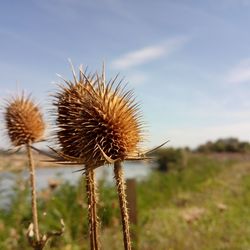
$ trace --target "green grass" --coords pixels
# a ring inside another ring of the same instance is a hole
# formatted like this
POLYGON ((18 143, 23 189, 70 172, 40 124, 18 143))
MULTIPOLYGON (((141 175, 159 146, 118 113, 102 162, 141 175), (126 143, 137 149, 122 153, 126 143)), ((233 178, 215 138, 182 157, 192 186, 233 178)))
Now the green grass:
MULTIPOLYGON (((138 226, 134 228, 137 233, 139 249, 148 250, 154 249, 161 250, 245 250, 250 249, 250 215, 249 211, 250 203, 250 163, 238 161, 218 160, 208 157, 190 154, 184 166, 173 168, 167 173, 154 172, 146 179, 137 184, 138 214, 138 226)), ((65 221, 66 229, 63 236, 50 241, 47 249, 77 250, 88 249, 88 238, 87 213, 84 183, 83 179, 75 186, 65 183, 54 190, 47 189, 39 194, 39 215, 41 231, 56 230, 60 228, 59 222, 62 217, 65 221)), ((24 235, 31 220, 28 197, 29 197, 28 185, 19 180, 17 184, 15 192, 7 209, 0 211, 0 249, 7 250, 14 249, 29 249, 24 235)), ((121 224, 119 218, 119 207, 115 188, 104 182, 99 182, 99 214, 102 228, 101 237, 102 249, 118 250, 123 249, 122 243, 121 224)))

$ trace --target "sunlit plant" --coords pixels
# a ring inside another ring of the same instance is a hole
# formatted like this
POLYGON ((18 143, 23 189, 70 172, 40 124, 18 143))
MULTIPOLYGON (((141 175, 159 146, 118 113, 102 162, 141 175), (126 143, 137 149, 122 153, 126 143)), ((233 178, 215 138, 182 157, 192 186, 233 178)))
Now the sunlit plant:
MULTIPOLYGON (((31 197, 32 223, 30 223, 27 233, 27 235, 30 245, 36 250, 42 250, 49 238, 55 235, 60 235, 63 231, 63 227, 61 232, 49 233, 42 235, 39 231, 38 214, 37 205, 36 178, 35 169, 32 151, 32 146, 35 142, 39 142, 43 139, 45 130, 45 123, 43 117, 39 108, 37 104, 28 96, 28 97, 23 94, 21 96, 17 96, 10 98, 7 102, 5 106, 5 110, 4 114, 6 130, 12 144, 16 148, 25 147, 27 155, 28 161, 30 179, 31 197)), ((62 220, 61 219, 62 226, 64 226, 62 220)))
POLYGON ((42 245, 41 236, 39 232, 38 217, 37 208, 36 187, 36 183, 35 168, 32 153, 31 145, 35 142, 40 141, 43 137, 45 129, 45 124, 41 113, 37 105, 32 101, 30 97, 26 97, 23 93, 21 96, 14 97, 8 100, 5 109, 5 113, 4 115, 7 132, 13 146, 18 147, 24 146, 26 149, 28 161, 30 177, 31 197, 31 202, 33 221, 30 226, 29 231, 29 238, 34 249, 42 249, 42 245))
POLYGON ((118 82, 117 77, 107 82, 105 79, 105 70, 103 69, 102 74, 88 75, 80 69, 78 78, 73 70, 74 81, 64 80, 65 84, 61 85, 55 96, 54 104, 57 129, 56 132, 57 140, 60 150, 56 151, 58 155, 57 161, 66 164, 80 164, 84 165, 83 171, 86 173, 86 186, 88 198, 90 233, 90 243, 91 249, 99 249, 98 234, 98 222, 96 210, 96 205, 97 201, 95 189, 94 170, 95 169, 107 163, 114 164, 114 172, 118 193, 122 220, 125 249, 131 249, 131 243, 129 229, 129 222, 125 190, 125 185, 121 163, 125 160, 134 160, 141 159, 138 155, 139 149, 139 145, 142 140, 142 123, 138 105, 135 101, 132 91, 126 91, 121 81, 118 82))

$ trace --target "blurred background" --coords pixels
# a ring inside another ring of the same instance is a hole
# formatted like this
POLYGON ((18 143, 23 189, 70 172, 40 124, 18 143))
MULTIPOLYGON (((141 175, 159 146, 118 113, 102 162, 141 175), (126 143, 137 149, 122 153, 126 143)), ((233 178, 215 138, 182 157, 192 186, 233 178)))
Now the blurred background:
MULTIPOLYGON (((39 103, 48 121, 52 100, 51 96, 62 81, 57 74, 68 80, 73 80, 69 57, 77 71, 80 65, 92 72, 100 71, 105 61, 107 81, 117 75, 133 90, 141 108, 147 132, 144 147, 149 149, 169 139, 167 147, 155 152, 152 161, 140 164, 125 164, 125 176, 136 180, 137 206, 138 218, 135 227, 139 249, 234 249, 244 250, 250 248, 250 223, 249 219, 250 191, 249 139, 250 131, 250 31, 250 0, 195 1, 191 0, 124 1, 120 0, 40 0, 19 1, 15 0, 0 2, 0 103, 2 112, 7 97, 24 91, 31 94, 39 103)), ((80 173, 74 173, 79 167, 57 167, 37 161, 38 188, 40 201, 39 205, 42 228, 56 228, 61 217, 65 218, 67 230, 63 239, 51 243, 51 249, 87 249, 87 231, 85 195, 82 191, 84 181, 80 173), (83 222, 79 224, 79 216, 83 222)), ((24 155, 5 153, 11 146, 6 134, 3 116, 1 111, 0 136, 1 161, 0 172, 0 249, 28 249, 25 239, 25 231, 31 216, 29 211, 26 163, 24 155), (17 221, 21 228, 16 228, 17 221)), ((119 232, 119 216, 115 190, 113 184, 111 167, 105 167, 97 173, 100 187, 100 215, 103 227, 103 249, 123 249, 119 232)))

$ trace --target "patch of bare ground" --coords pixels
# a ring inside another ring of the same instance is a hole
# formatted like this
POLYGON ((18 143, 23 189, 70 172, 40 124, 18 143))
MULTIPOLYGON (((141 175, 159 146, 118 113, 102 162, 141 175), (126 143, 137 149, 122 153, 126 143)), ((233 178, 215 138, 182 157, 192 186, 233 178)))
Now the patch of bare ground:
POLYGON ((219 153, 194 153, 201 156, 205 156, 210 158, 224 161, 228 160, 241 161, 250 161, 250 154, 248 153, 234 153, 223 152, 219 153))
MULTIPOLYGON (((11 171, 15 172, 16 171, 20 171, 24 169, 27 164, 27 160, 25 154, 21 153, 15 153, 13 154, 0 154, 0 161, 1 163, 0 168, 0 172, 11 171)), ((47 157, 42 155, 35 152, 34 153, 36 161, 36 165, 38 168, 53 167, 57 167, 58 165, 54 163, 49 162, 50 159, 47 157)))

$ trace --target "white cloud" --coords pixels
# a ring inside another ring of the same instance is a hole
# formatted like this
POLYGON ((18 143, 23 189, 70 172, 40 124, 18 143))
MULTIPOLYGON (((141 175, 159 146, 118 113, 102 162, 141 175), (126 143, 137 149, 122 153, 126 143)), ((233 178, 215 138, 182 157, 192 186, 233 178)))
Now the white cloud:
POLYGON ((159 144, 165 140, 170 140, 168 146, 189 146, 193 148, 197 147, 197 146, 210 140, 214 141, 218 139, 218 138, 222 138, 235 137, 241 140, 250 141, 250 122, 246 121, 245 122, 241 122, 230 124, 225 124, 203 127, 187 127, 171 128, 166 126, 165 128, 161 127, 154 128, 154 131, 151 131, 151 139, 150 137, 151 146, 159 144), (159 131, 164 131, 163 133, 159 134, 159 131))
POLYGON ((157 45, 149 46, 142 48, 138 50, 127 53, 116 59, 111 63, 111 67, 115 69, 126 69, 131 67, 140 65, 155 60, 160 57, 167 56, 181 47, 186 43, 188 39, 185 37, 177 37, 179 38, 174 38, 170 39, 163 43, 157 45))
POLYGON ((130 84, 135 85, 140 85, 144 83, 147 79, 147 78, 146 74, 140 72, 137 72, 133 73, 128 73, 126 77, 126 79, 130 84))
POLYGON ((245 6, 250 6, 250 1, 248 0, 234 0, 235 3, 245 6))
POLYGON ((241 62, 229 71, 226 75, 226 82, 233 83, 238 84, 236 83, 241 83, 250 82, 250 58, 248 59, 242 60, 241 62))

